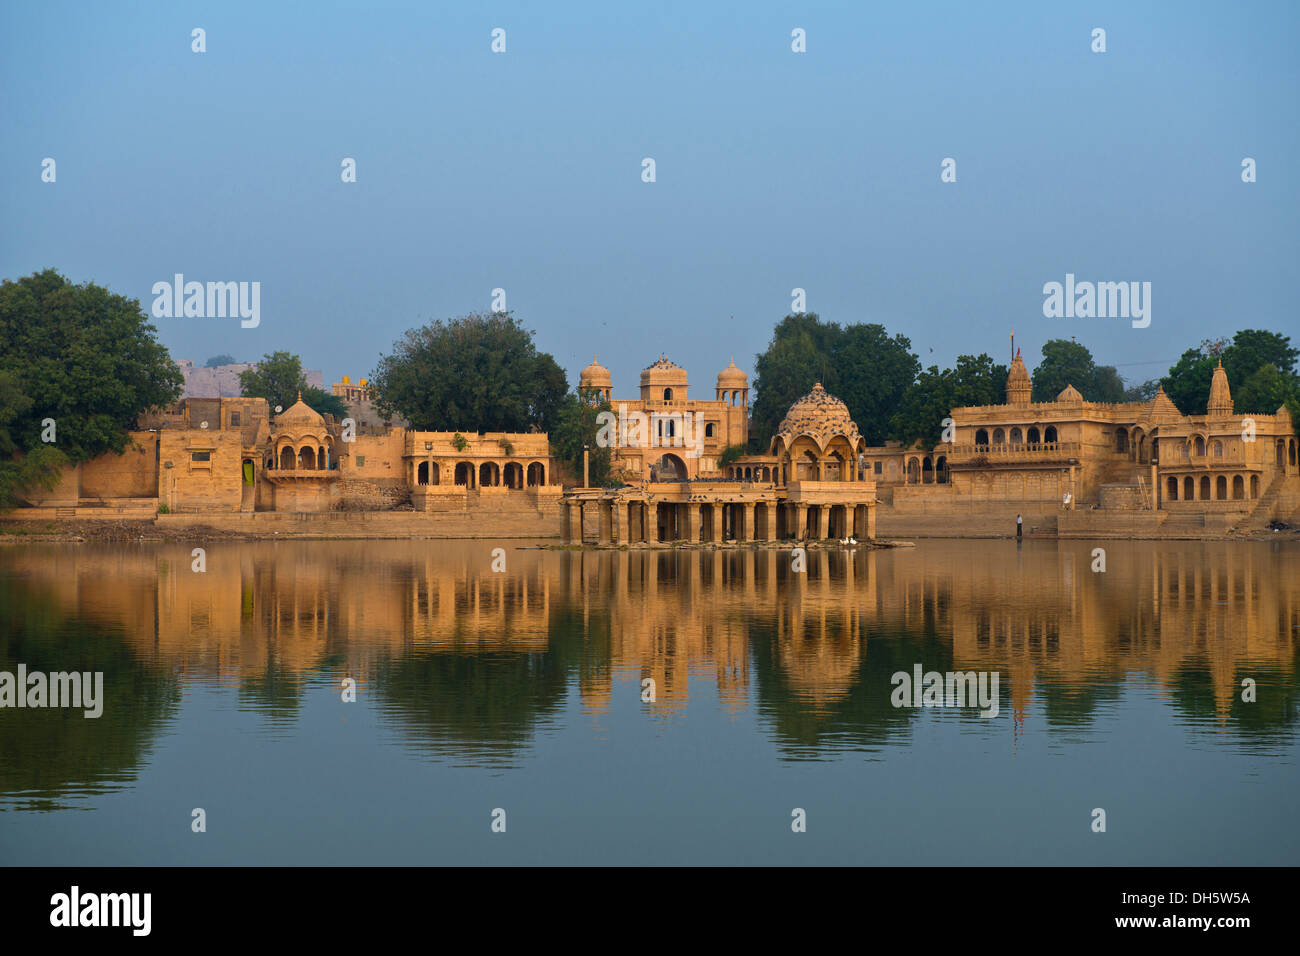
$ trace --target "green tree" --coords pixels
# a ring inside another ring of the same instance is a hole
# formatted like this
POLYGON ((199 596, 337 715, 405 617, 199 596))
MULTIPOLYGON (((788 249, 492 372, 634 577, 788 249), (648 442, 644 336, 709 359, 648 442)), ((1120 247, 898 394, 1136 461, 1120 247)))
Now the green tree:
POLYGON ((550 354, 537 351, 531 332, 509 313, 473 314, 409 330, 395 343, 391 354, 382 357, 369 382, 381 415, 402 415, 414 429, 523 432, 533 429, 553 431, 568 390, 566 374, 550 354))
POLYGON ((1155 397, 1160 386, 1160 380, 1152 379, 1133 386, 1126 387, 1123 393, 1122 402, 1146 402, 1155 397))
POLYGON ((319 413, 341 419, 347 415, 346 405, 342 399, 321 389, 307 384, 300 357, 287 351, 277 351, 266 355, 255 366, 239 373, 241 392, 244 396, 265 398, 273 412, 278 405, 283 410, 292 406, 301 394, 303 402, 319 413))
POLYGON ((984 353, 977 356, 960 355, 952 369, 940 370, 938 366, 932 366, 922 372, 908 389, 890 422, 890 436, 909 446, 918 440, 926 447, 933 447, 942 440, 943 422, 955 408, 976 405, 1000 404, 1003 400, 1008 369, 984 353))
MULTIPOLYGON (((1271 400, 1269 388, 1276 389, 1280 381, 1289 381, 1293 390, 1300 393, 1300 377, 1296 373, 1295 367, 1300 351, 1291 346, 1289 336, 1262 330, 1239 330, 1229 343, 1224 339, 1204 340, 1199 347, 1185 351, 1161 382, 1165 391, 1184 415, 1205 414, 1214 371, 1220 358, 1234 399, 1236 413, 1262 412, 1266 409, 1247 407, 1242 398, 1249 398, 1251 404, 1271 400), (1254 385, 1248 387, 1247 382, 1268 365, 1282 377, 1279 381, 1271 372, 1254 385), (1247 389, 1245 396, 1238 394, 1243 388, 1247 389)), ((1277 406, 1267 409, 1271 414, 1277 406)))
POLYGON ((204 366, 209 369, 227 365, 235 364, 236 360, 232 355, 224 353, 208 358, 204 366))
POLYGON ((820 381, 829 392, 844 401, 860 431, 870 444, 883 443, 888 431, 888 423, 921 367, 908 339, 901 335, 890 336, 880 324, 854 324, 842 328, 836 323, 822 322, 816 313, 787 315, 776 327, 767 349, 756 357, 755 400, 751 409, 751 447, 761 450, 778 429, 790 406, 820 381))
POLYGON ((1042 359, 1032 374, 1032 400, 1036 402, 1051 402, 1069 385, 1073 385, 1088 401, 1105 402, 1118 402, 1123 399, 1124 389, 1122 380, 1113 366, 1097 366, 1090 351, 1086 346, 1070 340, 1056 339, 1045 342, 1042 348, 1042 359))
POLYGON ((597 418, 600 413, 613 410, 608 402, 593 403, 580 400, 576 393, 569 393, 563 400, 556 416, 556 425, 550 430, 549 439, 555 459, 560 462, 571 478, 571 483, 580 484, 582 479, 584 445, 589 449, 589 479, 592 487, 604 487, 610 479, 611 448, 597 446, 596 437, 599 430, 597 418))
POLYGON ((1183 415, 1205 414, 1212 378, 1217 361, 1199 348, 1185 350, 1160 383, 1166 394, 1183 415))
POLYGON ((1293 404, 1298 393, 1296 377, 1287 375, 1272 364, 1265 364, 1258 369, 1233 392, 1235 411, 1239 414, 1273 414, 1283 405, 1293 404))
POLYGON ((75 284, 51 268, 20 279, 0 282, 0 373, 5 376, 0 392, 0 430, 0 507, 12 507, 19 491, 34 484, 49 484, 62 461, 75 464, 109 451, 120 453, 130 444, 129 430, 144 411, 173 404, 181 394, 183 378, 136 299, 125 298, 93 283, 75 284), (53 419, 54 443, 42 442, 46 419, 53 419))

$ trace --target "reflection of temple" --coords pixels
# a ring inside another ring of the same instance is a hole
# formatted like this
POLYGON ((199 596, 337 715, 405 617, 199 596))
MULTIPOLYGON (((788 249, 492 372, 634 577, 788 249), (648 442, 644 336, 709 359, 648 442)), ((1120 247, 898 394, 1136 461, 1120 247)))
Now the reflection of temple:
POLYGON ((899 667, 998 671, 1020 716, 1140 674, 1175 693, 1189 672, 1204 672, 1213 692, 1204 706, 1231 720, 1243 675, 1293 682, 1300 627, 1300 557, 1268 543, 1135 543, 1110 548, 1105 572, 1093 572, 1091 545, 949 542, 899 550, 811 550, 805 573, 793 572, 788 552, 761 550, 507 551, 508 571, 494 573, 489 543, 327 541, 208 545, 205 572, 194 572, 189 545, 134 549, 36 547, 3 553, 4 570, 72 616, 110 630, 140 662, 171 671, 245 680, 276 673, 301 682, 317 675, 357 677, 363 688, 397 668, 404 682, 383 689, 410 708, 429 702, 431 679, 451 721, 457 706, 513 707, 524 722, 531 708, 554 706, 571 683, 597 712, 609 706, 614 692, 639 696, 642 677, 656 680, 656 702, 643 705, 649 713, 675 713, 690 699, 692 680, 709 682, 724 705, 737 711, 765 705, 803 716, 840 713, 841 722, 899 720, 888 708, 888 672, 899 667), (540 674, 546 674, 546 695, 535 697, 540 674))

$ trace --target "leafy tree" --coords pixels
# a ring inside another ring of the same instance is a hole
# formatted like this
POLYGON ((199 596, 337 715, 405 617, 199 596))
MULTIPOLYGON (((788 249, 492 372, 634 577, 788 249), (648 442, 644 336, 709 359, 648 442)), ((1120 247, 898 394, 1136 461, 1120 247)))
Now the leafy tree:
POLYGON ((761 449, 778 429, 790 406, 809 391, 818 380, 832 394, 844 401, 864 437, 872 444, 884 442, 888 429, 888 422, 921 367, 908 339, 901 335, 890 336, 880 324, 854 324, 842 328, 836 323, 823 323, 815 313, 786 316, 774 329, 772 340, 756 361, 755 400, 751 410, 751 445, 761 449))
POLYGON ((235 364, 236 360, 232 355, 224 353, 208 358, 204 366, 209 369, 227 365, 235 364))
POLYGON ((1239 414, 1274 414, 1279 407, 1294 401, 1299 393, 1295 375, 1288 376, 1272 364, 1265 364, 1254 372, 1241 386, 1233 391, 1235 411, 1239 414))
POLYGON ((724 467, 748 453, 748 446, 741 444, 727 446, 718 458, 718 467, 724 467))
POLYGON ((181 394, 183 378, 136 299, 125 298, 93 283, 75 284, 51 268, 17 280, 0 282, 0 404, 0 507, 11 507, 19 489, 53 481, 61 461, 75 464, 109 451, 120 453, 129 445, 129 430, 144 411, 173 404, 181 394), (54 419, 55 447, 42 441, 45 419, 54 419))
POLYGON ((300 356, 283 351, 266 354, 254 367, 239 373, 241 392, 244 396, 265 398, 273 412, 277 405, 286 410, 297 401, 300 393, 304 403, 322 415, 333 415, 337 420, 347 416, 346 406, 342 399, 319 388, 308 385, 302 367, 300 356))
POLYGON ((953 369, 940 370, 938 366, 932 366, 922 372, 904 394, 898 410, 890 419, 891 436, 909 446, 918 440, 926 447, 933 447, 942 440, 943 421, 956 408, 973 405, 997 404, 1003 401, 1008 370, 1006 366, 998 364, 984 352, 978 356, 960 355, 953 369))
POLYGON ((1122 402, 1146 402, 1153 398, 1159 390, 1160 382, 1157 378, 1126 388, 1123 393, 1122 402))
POLYGON ((576 393, 570 393, 565 396, 556 417, 556 424, 550 431, 549 440, 556 460, 560 462, 575 483, 580 483, 583 473, 583 457, 584 445, 589 447, 589 479, 593 487, 603 487, 609 481, 612 455, 610 448, 597 446, 596 437, 599 430, 596 417, 602 412, 612 410, 609 402, 592 403, 580 400, 576 393))
POLYGON ((1045 342, 1042 348, 1042 359, 1032 374, 1032 400, 1036 402, 1051 402, 1069 385, 1073 385, 1088 401, 1105 402, 1118 402, 1123 399, 1124 389, 1122 380, 1113 366, 1097 366, 1090 351, 1085 345, 1068 340, 1056 339, 1045 342))
POLYGON ((1289 381, 1293 390, 1300 394, 1300 379, 1294 370, 1300 351, 1290 345, 1290 337, 1262 330, 1239 330, 1228 344, 1225 339, 1204 340, 1199 348, 1186 350, 1162 381, 1165 391, 1184 415, 1205 414, 1214 371, 1221 359, 1234 399, 1236 413, 1274 411, 1283 401, 1268 409, 1248 407, 1244 399, 1248 398, 1251 405, 1261 401, 1271 401, 1280 381, 1289 381), (1281 379, 1268 372, 1256 385, 1247 386, 1248 381, 1267 366, 1272 366, 1281 379))
POLYGON ((531 332, 509 313, 473 314, 408 330, 394 345, 392 354, 382 357, 369 382, 381 415, 400 414, 417 430, 468 430, 521 432, 533 429, 553 431, 568 390, 566 374, 550 354, 537 351, 531 332))

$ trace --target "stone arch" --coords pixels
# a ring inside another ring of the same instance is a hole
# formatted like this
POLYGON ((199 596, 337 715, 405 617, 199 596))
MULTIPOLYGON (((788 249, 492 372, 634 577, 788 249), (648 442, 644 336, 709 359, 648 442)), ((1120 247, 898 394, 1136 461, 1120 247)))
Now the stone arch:
POLYGON ((1193 477, 1187 475, 1183 482, 1183 499, 1189 501, 1195 499, 1195 481, 1193 477))
POLYGON ((471 488, 475 487, 475 470, 474 465, 470 462, 462 461, 455 464, 453 476, 455 485, 471 488))
POLYGON ((663 391, 663 401, 673 401, 673 389, 669 387, 665 387, 663 391))
POLYGON ((993 430, 993 445, 998 446, 1005 444, 1006 442, 1005 432, 1003 428, 998 427, 993 430))
POLYGON ((534 461, 528 465, 527 472, 527 485, 531 487, 542 486, 546 485, 545 470, 545 466, 542 462, 534 461))
POLYGON ((1032 446, 1039 445, 1042 443, 1040 432, 1037 426, 1029 426, 1026 436, 1026 443, 1032 446))
POLYGON ((316 453, 314 448, 308 444, 299 449, 298 458, 298 468, 306 470, 316 470, 316 453))
POLYGON ((501 482, 500 470, 496 462, 488 461, 480 464, 478 471, 479 488, 499 486, 501 482))
POLYGON ((989 435, 988 430, 984 428, 979 428, 975 434, 975 444, 980 447, 987 447, 989 443, 989 435))
POLYGON ((947 456, 941 455, 935 459, 935 479, 936 483, 948 483, 950 478, 946 457, 947 456))
POLYGON ((423 485, 438 484, 438 468, 437 464, 426 460, 418 462, 416 474, 416 481, 417 485, 423 485))
POLYGON ((508 488, 514 490, 522 489, 524 485, 524 476, 523 467, 519 462, 509 461, 504 466, 502 474, 502 483, 508 488))
POLYGON ((1115 434, 1115 452, 1119 454, 1127 454, 1129 450, 1128 432, 1123 428, 1117 428, 1115 434))
POLYGON ((1288 450, 1289 467, 1295 467, 1297 463, 1297 447, 1295 438, 1288 441, 1289 451, 1288 450))
POLYGON ((1228 492, 1228 488, 1227 477, 1223 475, 1219 475, 1216 480, 1216 489, 1215 496, 1216 500, 1227 500, 1228 492))
POLYGON ((1211 500, 1211 479, 1207 474, 1200 477, 1199 488, 1199 492, 1198 496, 1199 500, 1211 500))
POLYGON ((1243 500, 1245 497, 1245 484, 1243 476, 1239 474, 1232 477, 1232 500, 1243 500))
POLYGON ((1211 449, 1213 457, 1222 457, 1224 449, 1222 440, 1214 440, 1211 445, 1211 449))
POLYGON ((676 454, 666 453, 651 465, 651 480, 658 481, 668 481, 687 478, 688 473, 685 463, 676 454))
POLYGON ((1009 443, 1013 445, 1019 445, 1023 444, 1023 434, 1021 429, 1019 426, 1015 426, 1010 429, 1009 443))
POLYGON ((921 460, 921 484, 931 484, 935 482, 933 459, 927 455, 921 460))
POLYGON ((1204 457, 1206 445, 1204 437, 1200 435, 1196 435, 1193 440, 1192 447, 1192 454, 1198 457, 1204 457))
POLYGON ((1044 443, 1048 445, 1054 445, 1059 442, 1058 429, 1054 426, 1049 425, 1045 429, 1043 437, 1044 443))
POLYGON ((1259 490, 1260 480, 1258 475, 1251 475, 1250 480, 1250 486, 1249 497, 1256 500, 1259 496, 1259 490))
POLYGON ((1170 501, 1177 501, 1178 497, 1179 483, 1177 478, 1173 476, 1169 476, 1167 480, 1167 489, 1166 498, 1170 501))
POLYGON ((907 459, 906 484, 921 484, 921 467, 919 458, 914 457, 907 459))
POLYGON ((280 455, 280 462, 279 466, 281 470, 293 470, 296 465, 296 455, 293 447, 289 445, 285 445, 281 450, 280 455))
POLYGON ((715 437, 716 431, 714 423, 710 422, 705 425, 704 437, 709 438, 715 437))

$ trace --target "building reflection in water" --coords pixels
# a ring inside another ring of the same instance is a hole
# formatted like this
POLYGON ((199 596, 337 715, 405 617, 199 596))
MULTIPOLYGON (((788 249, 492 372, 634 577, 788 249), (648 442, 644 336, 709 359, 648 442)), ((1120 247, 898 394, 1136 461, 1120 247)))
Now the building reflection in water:
POLYGON ((0 552, 0 668, 91 669, 91 660, 103 663, 111 702, 100 721, 55 721, 44 711, 9 712, 0 717, 4 792, 34 794, 128 777, 174 710, 185 682, 238 683, 241 704, 261 714, 273 732, 295 733, 308 688, 356 677, 360 700, 372 702, 404 739, 435 753, 473 762, 505 761, 527 749, 540 727, 557 722, 575 689, 589 716, 609 713, 616 693, 640 697, 643 678, 654 679, 655 701, 638 705, 650 719, 684 720, 692 696, 741 716, 752 711, 786 757, 817 756, 903 743, 920 714, 890 706, 891 674, 912 669, 1000 672, 1004 721, 981 722, 972 709, 958 716, 1002 733, 1038 714, 1049 727, 1087 727, 1131 685, 1152 687, 1188 727, 1238 745, 1262 748, 1293 733, 1300 608, 1300 548, 1273 543, 1108 543, 1105 573, 1092 572, 1092 544, 925 541, 914 549, 809 551, 806 573, 793 573, 789 551, 551 551, 510 546, 505 573, 491 571, 491 542, 294 542, 210 543, 204 573, 191 571, 191 545, 32 546, 0 552), (103 754, 93 774, 77 768, 77 752, 103 754), (1258 702, 1241 702, 1242 678, 1258 681, 1258 702), (37 754, 54 751, 68 762, 36 770, 37 754))

